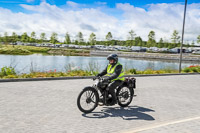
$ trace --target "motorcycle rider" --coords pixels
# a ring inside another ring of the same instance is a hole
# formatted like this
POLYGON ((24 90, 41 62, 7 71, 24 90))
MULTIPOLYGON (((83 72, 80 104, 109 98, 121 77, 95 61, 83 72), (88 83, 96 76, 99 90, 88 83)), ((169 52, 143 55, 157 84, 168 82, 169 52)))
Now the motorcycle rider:
POLYGON ((111 54, 107 56, 107 60, 109 60, 109 63, 105 69, 100 73, 95 76, 102 76, 106 75, 107 77, 104 78, 104 81, 110 81, 112 82, 108 85, 107 89, 108 89, 110 94, 112 95, 113 101, 113 105, 117 103, 117 98, 115 92, 115 88, 120 85, 122 84, 125 79, 124 76, 123 67, 118 61, 118 55, 116 54, 111 54))

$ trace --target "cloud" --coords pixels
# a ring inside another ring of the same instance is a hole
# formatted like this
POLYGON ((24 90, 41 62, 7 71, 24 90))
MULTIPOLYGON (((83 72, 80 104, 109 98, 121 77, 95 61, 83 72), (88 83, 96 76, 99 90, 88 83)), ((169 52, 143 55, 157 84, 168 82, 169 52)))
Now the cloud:
POLYGON ((80 26, 81 28, 92 32, 96 32, 97 30, 97 29, 90 25, 82 23, 81 25, 80 23, 80 26))
POLYGON ((107 3, 108 2, 103 2, 97 1, 99 2, 95 2, 95 4, 100 5, 106 5, 107 3))
POLYGON ((61 35, 61 39, 63 39, 63 34, 64 36, 67 31, 71 35, 72 39, 81 31, 85 37, 86 41, 91 33, 91 32, 95 32, 99 39, 103 39, 105 38, 105 34, 113 29, 115 29, 115 23, 117 23, 117 19, 104 13, 97 9, 91 9, 93 8, 87 9, 88 8, 81 9, 76 11, 63 9, 58 7, 54 5, 51 5, 45 2, 43 2, 39 5, 35 6, 22 4, 21 7, 22 7, 28 11, 33 12, 31 13, 26 13, 18 12, 20 13, 15 13, 7 9, 0 8, 0 19, 3 21, 0 21, 1 29, 1 33, 2 33, 6 32, 11 33, 14 31, 19 34, 23 34, 21 33, 26 32, 29 34, 33 31, 37 33, 39 38, 40 33, 45 32, 49 37, 53 31, 59 34, 57 35, 61 35), (1 27, 5 25, 5 24, 18 26, 18 28, 13 28, 13 26, 11 26, 1 27))
MULTIPOLYGON (((180 34, 182 30, 183 16, 184 5, 183 5, 176 3, 172 4, 168 4, 162 3, 164 4, 152 4, 147 6, 149 6, 146 10, 141 8, 135 7, 129 4, 117 4, 117 8, 124 11, 123 18, 124 16, 123 22, 124 29, 125 27, 134 29, 138 35, 139 35, 146 40, 148 39, 147 37, 149 32, 147 31, 153 30, 155 31, 157 40, 162 37, 166 37, 166 38, 170 39, 172 34, 173 30, 178 30, 180 34)), ((198 15, 200 11, 199 4, 190 4, 192 5, 188 5, 187 16, 186 14, 185 39, 188 40, 196 40, 197 35, 199 35, 200 31, 197 30, 200 29, 200 15, 198 15)))
MULTIPOLYGON (((11 34, 13 31, 19 34, 26 32, 29 34, 33 31, 35 31, 39 37, 40 33, 45 32, 49 37, 52 32, 56 32, 60 37, 61 41, 62 41, 66 32, 70 34, 73 40, 78 33, 78 32, 82 32, 85 38, 83 39, 87 40, 92 31, 96 34, 98 40, 104 40, 107 33, 111 32, 115 40, 116 39, 120 39, 124 40, 127 39, 128 32, 133 29, 137 35, 142 37, 143 40, 147 40, 148 35, 151 30, 155 31, 156 35, 156 39, 159 40, 161 37, 170 40, 173 30, 177 30, 181 36, 184 5, 178 3, 170 4, 155 4, 147 5, 145 9, 133 6, 128 3, 118 3, 115 8, 110 8, 106 6, 106 3, 99 3, 99 8, 96 8, 97 2, 95 8, 89 7, 70 1, 66 1, 66 6, 60 7, 54 5, 50 5, 44 1, 37 5, 29 5, 21 4, 21 8, 22 7, 29 12, 27 13, 20 12, 16 13, 4 8, 0 8, 0 34, 7 32, 11 34), (120 12, 116 18, 116 14, 106 13, 105 10, 107 7, 107 11, 111 10, 116 12, 120 12), (100 6, 103 5, 103 8, 100 6)), ((186 19, 185 36, 185 40, 196 40, 197 36, 200 35, 200 3, 188 5, 186 19)))
POLYGON ((79 4, 76 3, 72 1, 68 1, 66 2, 67 4, 68 5, 74 8, 79 7, 79 4))

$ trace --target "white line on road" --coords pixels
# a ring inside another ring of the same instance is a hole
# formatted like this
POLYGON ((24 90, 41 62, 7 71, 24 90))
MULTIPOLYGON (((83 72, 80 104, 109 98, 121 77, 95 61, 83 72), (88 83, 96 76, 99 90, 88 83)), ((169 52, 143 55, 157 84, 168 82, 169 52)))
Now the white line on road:
POLYGON ((195 117, 179 120, 169 122, 161 123, 162 124, 158 123, 147 127, 139 127, 139 128, 124 132, 122 133, 134 133, 143 131, 152 129, 161 127, 170 125, 180 123, 191 121, 200 119, 200 116, 196 117, 195 117))

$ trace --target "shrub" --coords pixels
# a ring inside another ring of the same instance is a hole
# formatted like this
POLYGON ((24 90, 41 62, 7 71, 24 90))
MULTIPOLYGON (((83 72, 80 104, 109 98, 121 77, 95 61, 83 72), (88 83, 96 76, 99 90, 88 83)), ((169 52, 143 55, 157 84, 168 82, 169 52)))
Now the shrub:
POLYGON ((155 74, 153 70, 149 69, 145 70, 143 74, 155 74))
POLYGON ((16 75, 10 75, 2 77, 5 79, 18 78, 18 76, 16 75))
POLYGON ((173 70, 169 68, 167 68, 162 71, 165 71, 167 73, 172 73, 173 70))
POLYGON ((184 68, 183 71, 184 72, 188 73, 191 72, 190 68, 186 67, 188 68, 184 68))
POLYGON ((1 67, 0 76, 2 77, 10 75, 16 75, 15 69, 11 67, 3 67, 2 69, 1 67))
POLYGON ((192 67, 191 70, 193 72, 198 72, 198 71, 197 67, 192 67))
POLYGON ((187 67, 183 69, 183 72, 189 73, 190 72, 200 72, 200 66, 198 65, 194 66, 194 65, 187 67))
POLYGON ((137 70, 133 68, 134 69, 130 69, 126 72, 132 74, 137 74, 137 70))

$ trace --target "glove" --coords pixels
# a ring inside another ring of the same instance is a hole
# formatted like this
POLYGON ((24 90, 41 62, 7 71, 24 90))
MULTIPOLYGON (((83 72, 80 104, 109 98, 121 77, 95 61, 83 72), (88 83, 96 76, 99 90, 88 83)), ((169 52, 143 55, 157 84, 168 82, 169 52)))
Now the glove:
POLYGON ((92 79, 95 80, 101 75, 98 74, 92 79))
POLYGON ((105 82, 108 82, 110 79, 110 77, 106 77, 102 80, 105 82))

